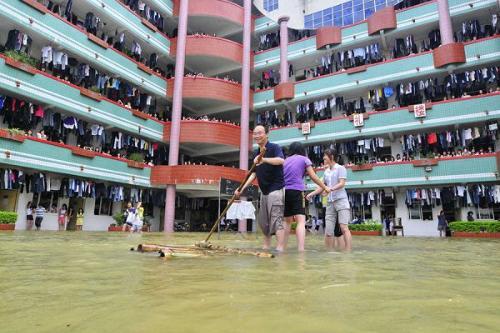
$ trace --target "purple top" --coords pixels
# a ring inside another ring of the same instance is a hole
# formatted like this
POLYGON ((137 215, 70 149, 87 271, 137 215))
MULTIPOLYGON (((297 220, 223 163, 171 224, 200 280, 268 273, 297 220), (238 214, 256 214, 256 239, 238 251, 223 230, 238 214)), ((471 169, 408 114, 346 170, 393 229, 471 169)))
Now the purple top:
POLYGON ((300 155, 293 155, 285 159, 284 167, 285 190, 293 190, 304 191, 305 187, 303 179, 306 173, 306 168, 312 165, 312 162, 307 157, 300 155))

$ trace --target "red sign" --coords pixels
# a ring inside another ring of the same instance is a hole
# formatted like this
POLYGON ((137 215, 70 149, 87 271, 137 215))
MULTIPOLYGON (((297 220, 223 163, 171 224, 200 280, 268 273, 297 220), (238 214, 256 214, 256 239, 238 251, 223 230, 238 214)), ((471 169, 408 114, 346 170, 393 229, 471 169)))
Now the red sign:
POLYGON ((426 105, 424 104, 416 104, 418 105, 414 105, 414 114, 416 118, 419 118, 426 117, 426 105))

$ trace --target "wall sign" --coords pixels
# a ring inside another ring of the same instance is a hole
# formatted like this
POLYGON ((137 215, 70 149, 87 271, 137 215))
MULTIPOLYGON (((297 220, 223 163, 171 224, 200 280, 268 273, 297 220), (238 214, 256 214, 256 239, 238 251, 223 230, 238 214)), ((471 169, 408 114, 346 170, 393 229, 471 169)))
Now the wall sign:
POLYGON ((361 114, 355 113, 357 114, 353 114, 353 123, 355 127, 360 127, 364 126, 364 116, 361 112, 361 114))
POLYGON ((424 104, 418 104, 414 105, 414 112, 415 118, 421 118, 426 117, 426 105, 424 104))

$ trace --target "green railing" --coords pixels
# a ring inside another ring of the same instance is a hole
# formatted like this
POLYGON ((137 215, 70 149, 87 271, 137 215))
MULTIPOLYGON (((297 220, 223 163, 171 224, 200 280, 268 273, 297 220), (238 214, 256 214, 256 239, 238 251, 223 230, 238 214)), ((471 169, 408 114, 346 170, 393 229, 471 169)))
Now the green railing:
POLYGON ((38 102, 44 105, 50 105, 59 109, 78 118, 91 119, 104 125, 110 126, 156 141, 162 141, 163 137, 163 124, 159 122, 149 119, 145 120, 135 116, 128 110, 111 102, 104 100, 99 102, 82 95, 77 87, 69 85, 41 74, 32 75, 5 64, 5 60, 0 57, 0 89, 7 91, 11 94, 15 94, 34 102, 38 102))
POLYGON ((66 49, 79 55, 83 60, 94 66, 103 66, 107 68, 110 73, 117 75, 133 84, 140 86, 144 90, 150 93, 161 96, 165 96, 166 92, 166 80, 158 76, 147 73, 138 68, 138 64, 118 52, 108 48, 106 49, 90 40, 87 34, 65 21, 50 14, 44 14, 18 0, 7 0, 3 2, 0 17, 4 22, 11 22, 21 30, 29 34, 34 36, 40 35, 47 39, 44 43, 54 43, 56 47, 66 49), (31 19, 34 23, 29 23, 31 19))
POLYGON ((317 122, 306 139, 297 126, 278 129, 270 131, 270 141, 286 146, 295 141, 305 142, 309 144, 337 140, 345 140, 378 135, 388 133, 399 133, 411 131, 422 131, 441 126, 460 125, 482 121, 500 119, 500 93, 494 93, 478 97, 458 99, 446 102, 433 104, 431 109, 427 111, 427 117, 422 120, 416 119, 413 113, 409 112, 407 108, 398 109, 390 112, 372 113, 365 119, 363 128, 355 128, 352 122, 347 118, 328 121, 317 122))
MULTIPOLYGON (((294 101, 298 101, 315 97, 327 96, 334 93, 337 94, 346 92, 354 88, 367 87, 376 87, 383 84, 394 84, 406 79, 414 79, 425 76, 426 77, 445 72, 445 69, 435 69, 433 65, 432 53, 426 53, 407 58, 403 58, 370 66, 364 71, 352 74, 344 73, 329 75, 310 80, 295 83, 295 96, 294 101)), ((456 71, 467 68, 465 67, 486 65, 497 61, 500 54, 500 45, 499 38, 491 38, 465 45, 465 51, 468 63, 457 66, 456 71)), ((254 93, 254 109, 273 107, 279 103, 274 103, 274 92, 272 89, 254 93)))
MULTIPOLYGON (((437 8, 437 4, 433 2, 424 5, 397 12, 396 17, 397 17, 398 27, 397 31, 389 32, 385 35, 389 37, 395 32, 399 33, 403 30, 415 29, 428 23, 438 21, 437 8)), ((342 43, 340 47, 347 47, 350 45, 358 44, 362 41, 368 42, 371 40, 376 41, 380 37, 376 36, 372 37, 368 36, 368 26, 366 22, 362 22, 342 29, 342 43), (354 40, 353 36, 357 37, 354 40)), ((473 12, 496 5, 496 0, 449 0, 449 4, 451 16, 463 15, 465 13, 472 15, 473 12), (473 8, 469 8, 469 4, 473 4, 473 8)), ((315 36, 311 38, 289 44, 288 51, 288 59, 293 60, 307 55, 316 54, 319 56, 322 52, 316 51, 316 41, 315 36)), ((278 47, 270 50, 259 53, 255 55, 254 62, 256 70, 262 70, 267 67, 279 63, 280 52, 278 47)), ((266 17, 260 17, 255 22, 255 32, 258 33, 273 29, 278 29, 278 25, 266 17)))
MULTIPOLYGON (((467 158, 447 159, 449 160, 440 159, 437 165, 426 167, 416 167, 411 163, 396 164, 374 165, 372 170, 360 171, 353 172, 348 166, 347 184, 346 189, 358 189, 381 188, 409 186, 432 186, 439 185, 487 182, 498 182, 497 160, 493 153, 488 155, 467 158)), ((308 189, 313 189, 317 186, 308 179, 307 184, 308 189)), ((318 171, 318 175, 322 177, 323 171, 318 171)))
POLYGON ((27 139, 23 143, 0 138, 0 164, 8 164, 11 168, 19 167, 67 175, 76 177, 121 183, 133 184, 146 187, 150 185, 150 168, 145 168, 141 169, 127 166, 127 162, 110 158, 99 156, 92 158, 84 157, 73 154, 70 149, 41 142, 27 139))

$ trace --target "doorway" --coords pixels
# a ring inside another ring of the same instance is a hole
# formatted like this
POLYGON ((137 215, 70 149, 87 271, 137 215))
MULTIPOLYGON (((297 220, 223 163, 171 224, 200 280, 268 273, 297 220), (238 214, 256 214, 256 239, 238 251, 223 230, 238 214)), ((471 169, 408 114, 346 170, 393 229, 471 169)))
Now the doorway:
POLYGON ((85 198, 70 198, 69 201, 68 209, 69 219, 66 228, 66 230, 76 230, 76 222, 77 212, 78 212, 80 208, 84 209, 85 198))

